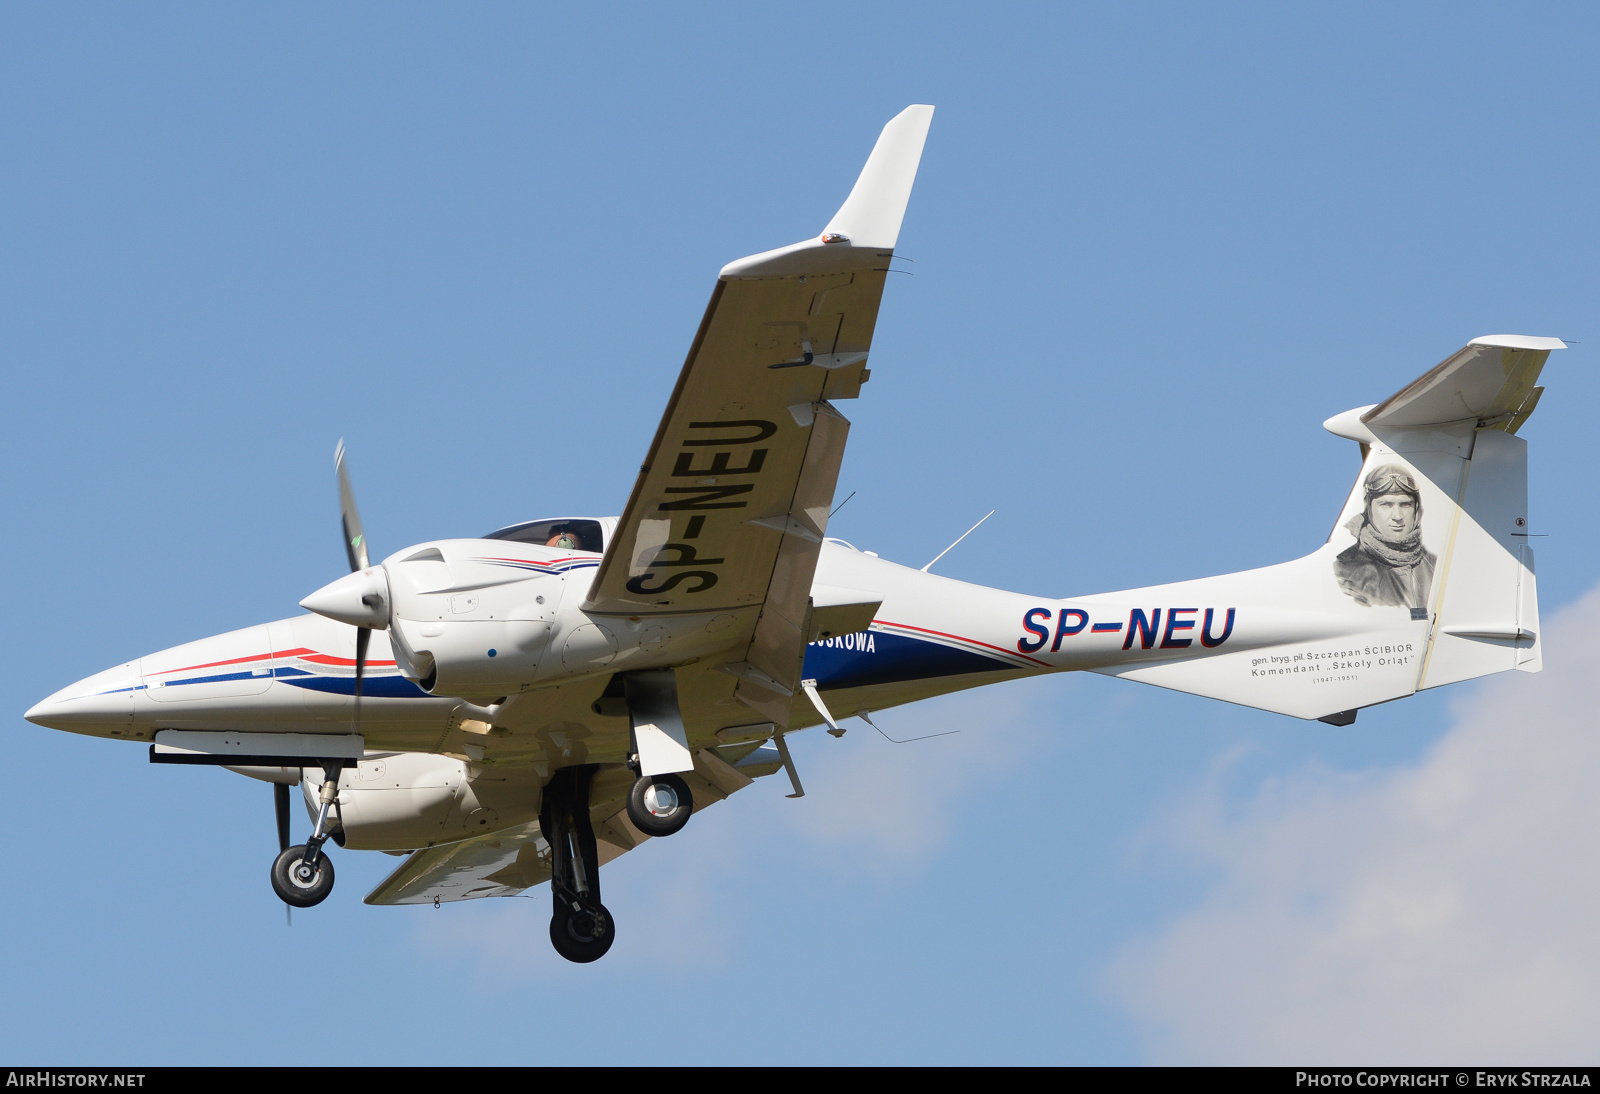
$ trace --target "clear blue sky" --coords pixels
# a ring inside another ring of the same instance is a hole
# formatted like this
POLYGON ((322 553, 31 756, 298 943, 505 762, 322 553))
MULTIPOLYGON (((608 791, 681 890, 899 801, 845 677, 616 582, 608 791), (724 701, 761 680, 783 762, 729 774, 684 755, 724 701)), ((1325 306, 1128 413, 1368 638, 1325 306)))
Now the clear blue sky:
POLYGON ((1529 437, 1541 599, 1548 618, 1595 585, 1596 85, 1600 16, 1591 5, 270 5, 9 5, 0 8, 0 317, 10 618, 0 668, 10 786, 0 803, 11 883, 0 941, 0 1057, 44 1063, 1124 1062, 1197 1058, 1126 971, 1226 885, 1230 867, 1173 839, 1198 795, 1224 817, 1249 815, 1276 786, 1386 778, 1426 763, 1474 701, 1474 686, 1379 707, 1339 730, 1095 677, 1038 680, 885 714, 886 729, 962 733, 896 749, 865 730, 795 742, 809 797, 764 782, 608 869, 607 901, 622 919, 616 949, 598 966, 569 967, 548 950, 546 898, 421 909, 368 909, 359 899, 398 860, 345 852, 334 897, 287 928, 266 879, 275 844, 269 788, 226 773, 150 767, 142 750, 28 726, 20 712, 59 686, 147 651, 295 612, 298 599, 343 572, 330 453, 343 435, 375 552, 548 515, 619 512, 722 263, 814 234, 842 200, 883 122, 913 101, 938 106, 899 248, 917 263, 889 286, 843 473, 836 535, 919 566, 991 507, 995 517, 939 565, 947 575, 1061 597, 1284 561, 1321 543, 1358 467, 1356 447, 1319 429, 1326 416, 1383 398, 1476 335, 1517 332, 1579 341, 1552 359, 1529 437))

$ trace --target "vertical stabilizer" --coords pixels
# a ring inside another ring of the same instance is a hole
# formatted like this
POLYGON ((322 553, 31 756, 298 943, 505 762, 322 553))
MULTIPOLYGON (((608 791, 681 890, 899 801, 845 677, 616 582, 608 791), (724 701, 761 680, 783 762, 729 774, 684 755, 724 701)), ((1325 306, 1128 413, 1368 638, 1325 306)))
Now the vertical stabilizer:
POLYGON ((1306 718, 1328 718, 1425 689, 1512 669, 1536 672, 1541 664, 1533 558, 1528 546, 1527 443, 1515 435, 1543 392, 1535 382, 1557 339, 1493 336, 1476 340, 1385 402, 1328 419, 1327 428, 1362 444, 1364 465, 1325 545, 1311 555, 1280 566, 1079 601, 1114 600, 1224 605, 1237 610, 1237 630, 1225 651, 1107 667, 1100 672, 1306 718))

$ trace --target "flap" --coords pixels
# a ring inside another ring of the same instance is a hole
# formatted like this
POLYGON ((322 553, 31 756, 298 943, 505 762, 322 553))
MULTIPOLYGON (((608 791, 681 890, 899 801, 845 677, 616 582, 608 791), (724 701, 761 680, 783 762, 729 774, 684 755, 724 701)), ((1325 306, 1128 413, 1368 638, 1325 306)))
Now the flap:
POLYGON ((540 853, 539 829, 536 821, 495 834, 413 852, 403 864, 363 899, 370 905, 418 904, 514 895, 549 878, 551 873, 540 853))
POLYGON ((884 279, 882 270, 830 278, 718 283, 706 318, 584 605, 589 612, 643 615, 753 608, 763 604, 785 539, 810 540, 814 554, 826 528, 835 483, 829 474, 804 499, 796 496, 807 470, 841 459, 847 422, 823 400, 828 396, 855 397, 863 374, 861 365, 835 370, 805 364, 805 357, 869 349, 884 279))
POLYGON ((808 642, 864 631, 869 628, 882 604, 883 596, 859 590, 823 584, 814 584, 811 591, 811 609, 808 622, 808 642))

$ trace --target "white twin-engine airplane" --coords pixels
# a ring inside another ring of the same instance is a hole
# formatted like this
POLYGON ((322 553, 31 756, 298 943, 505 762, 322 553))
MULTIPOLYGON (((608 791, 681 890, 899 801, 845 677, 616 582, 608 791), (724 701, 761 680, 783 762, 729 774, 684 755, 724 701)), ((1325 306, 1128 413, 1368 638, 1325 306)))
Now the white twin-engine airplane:
POLYGON ((300 602, 310 612, 151 654, 83 680, 37 704, 25 717, 45 727, 149 744, 152 762, 219 765, 275 784, 281 847, 271 881, 282 901, 305 908, 326 898, 335 878, 325 841, 408 856, 365 900, 371 904, 418 904, 516 894, 549 880, 555 905, 549 935, 562 957, 591 962, 611 947, 615 923, 601 902, 600 866, 651 837, 673 834, 698 810, 782 768, 802 795, 785 735, 902 704, 1032 674, 1085 669, 1342 727, 1363 707, 1489 673, 1541 667, 1533 563, 1527 544, 1525 442, 1515 435, 1539 399, 1538 375, 1557 338, 1480 337, 1387 400, 1330 418, 1325 427, 1360 444, 1364 465, 1325 545, 1278 566, 1137 590, 1053 599, 984 588, 894 563, 826 535, 849 424, 837 405, 860 394, 882 291, 934 108, 917 104, 888 122, 849 197, 819 236, 724 266, 622 517, 533 520, 475 538, 419 543, 371 565, 340 448, 336 461, 350 573, 300 602), (315 826, 305 845, 289 846, 288 786, 299 783, 315 826))

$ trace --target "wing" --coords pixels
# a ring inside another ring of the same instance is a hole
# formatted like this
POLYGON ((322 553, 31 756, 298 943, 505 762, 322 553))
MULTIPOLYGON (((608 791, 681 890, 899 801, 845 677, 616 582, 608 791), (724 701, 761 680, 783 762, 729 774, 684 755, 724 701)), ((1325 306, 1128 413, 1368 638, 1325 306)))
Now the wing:
MULTIPOLYGON (((516 895, 551 878, 548 844, 542 839, 538 823, 532 822, 489 835, 412 852, 405 862, 363 899, 369 905, 424 904, 516 895)), ((690 786, 696 813, 780 768, 776 747, 760 744, 737 758, 737 766, 709 748, 694 755, 694 770, 680 774, 690 786)), ((591 811, 601 867, 649 838, 630 824, 620 798, 597 803, 591 811)))
POLYGON ((788 695, 797 685, 811 581, 830 509, 849 424, 831 401, 856 397, 869 374, 866 365, 884 283, 934 108, 912 105, 887 124, 849 197, 820 237, 730 263, 723 270, 622 517, 583 608, 593 614, 734 613, 733 660, 743 657, 741 688, 777 683, 764 696, 788 695))
MULTIPOLYGON (((546 848, 540 843, 537 821, 487 836, 412 852, 404 863, 363 899, 369 905, 418 904, 464 900, 495 896, 513 896, 550 877, 546 848)), ((604 844, 600 856, 605 861, 604 844)))

